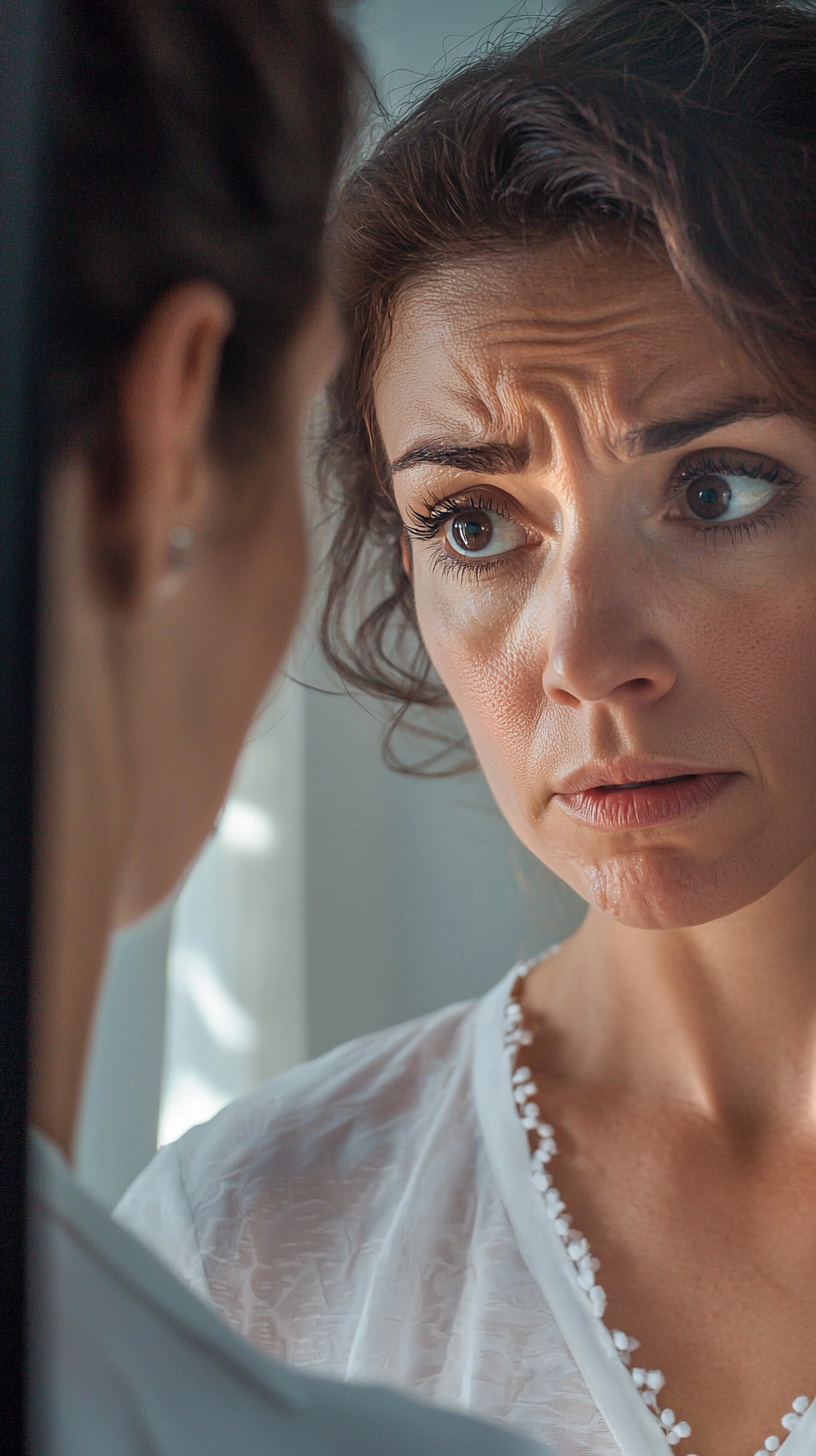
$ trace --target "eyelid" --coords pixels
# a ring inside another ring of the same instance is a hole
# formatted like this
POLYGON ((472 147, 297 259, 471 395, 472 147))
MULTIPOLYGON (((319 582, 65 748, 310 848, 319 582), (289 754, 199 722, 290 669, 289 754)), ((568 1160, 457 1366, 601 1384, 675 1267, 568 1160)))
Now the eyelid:
POLYGON ((534 529, 524 519, 526 513, 513 501, 508 500, 504 492, 495 487, 482 484, 439 499, 422 499, 417 506, 409 505, 405 513, 409 518, 403 525, 409 536, 419 539, 432 539, 453 516, 468 510, 481 510, 499 515, 518 524, 520 528, 532 534, 534 529))
POLYGON ((673 472, 669 487, 670 505, 667 520, 680 520, 697 534, 714 542, 729 539, 734 541, 755 533, 760 525, 768 526, 783 515, 794 510, 797 502, 797 489, 805 482, 806 476, 799 476, 782 462, 772 457, 734 447, 723 448, 686 455, 673 472), (734 517, 723 516, 708 519, 683 510, 684 498, 690 485, 707 476, 739 478, 770 487, 770 492, 748 512, 734 517))
POLYGON ((703 449, 687 454, 673 470, 671 480, 672 490, 678 492, 691 481, 705 474, 742 475, 749 479, 764 480, 784 488, 797 486, 803 482, 793 471, 782 462, 772 457, 734 447, 726 446, 703 449))

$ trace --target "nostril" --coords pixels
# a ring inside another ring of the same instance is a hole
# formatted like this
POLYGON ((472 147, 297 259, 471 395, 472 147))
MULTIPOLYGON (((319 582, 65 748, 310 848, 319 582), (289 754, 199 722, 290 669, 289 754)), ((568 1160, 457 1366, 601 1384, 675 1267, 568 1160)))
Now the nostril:
POLYGON ((671 688, 673 679, 670 675, 657 672, 652 676, 644 675, 629 677, 622 674, 617 682, 608 670, 608 662, 605 670, 579 672, 574 666, 569 673, 558 674, 545 672, 543 680, 544 692, 551 702, 560 706, 575 708, 587 702, 641 700, 645 704, 663 696, 671 688))
POLYGON ((546 696, 555 704, 574 707, 584 703, 606 701, 637 701, 645 706, 671 690, 677 675, 676 666, 667 644, 647 634, 640 635, 632 621, 610 613, 603 623, 583 617, 580 622, 563 625, 552 643, 543 668, 543 686, 546 696))
POLYGON ((545 681, 545 692, 547 696, 554 703, 559 706, 564 706, 576 708, 581 706, 581 699, 577 696, 562 688, 547 685, 545 681))

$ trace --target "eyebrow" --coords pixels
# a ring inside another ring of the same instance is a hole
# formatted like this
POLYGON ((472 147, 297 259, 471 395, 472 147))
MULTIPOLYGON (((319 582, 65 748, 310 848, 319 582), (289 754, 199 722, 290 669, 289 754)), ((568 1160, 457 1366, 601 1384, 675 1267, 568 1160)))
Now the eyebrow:
POLYGON ((514 445, 506 442, 484 443, 472 445, 450 444, 437 440, 423 441, 399 458, 390 466, 393 473, 409 469, 421 464, 434 464, 463 471, 498 474, 520 472, 528 466, 530 455, 529 445, 524 444, 514 445))
MULTIPOLYGON (((619 437, 618 446, 631 458, 678 448, 711 431, 745 420, 765 418, 784 412, 779 401, 759 396, 745 396, 726 400, 688 416, 632 428, 619 437)), ((432 464, 468 472, 494 474, 521 473, 530 462, 530 445, 500 442, 469 445, 448 443, 437 439, 422 441, 391 464, 392 474, 424 464, 432 464)))
POLYGON ((751 396, 725 400, 687 417, 659 422, 627 431, 617 442, 630 458, 680 447, 709 432, 745 420, 769 417, 783 412, 779 401, 767 397, 751 396))

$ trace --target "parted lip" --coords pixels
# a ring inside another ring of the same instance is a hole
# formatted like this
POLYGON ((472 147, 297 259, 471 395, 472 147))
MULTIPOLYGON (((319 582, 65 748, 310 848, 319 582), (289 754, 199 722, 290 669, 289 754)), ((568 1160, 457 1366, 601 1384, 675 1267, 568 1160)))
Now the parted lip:
POLYGON ((600 788, 630 788, 654 784, 666 780, 695 776, 731 775, 733 770, 668 759, 626 757, 613 762, 587 764, 564 777, 553 791, 556 795, 565 797, 600 788))

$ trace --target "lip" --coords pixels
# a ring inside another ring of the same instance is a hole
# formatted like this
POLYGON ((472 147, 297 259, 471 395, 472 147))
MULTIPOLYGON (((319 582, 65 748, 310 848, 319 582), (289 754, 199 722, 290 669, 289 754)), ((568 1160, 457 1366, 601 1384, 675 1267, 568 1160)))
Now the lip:
POLYGON ((610 829, 638 829, 669 823, 698 814, 740 776, 733 771, 714 770, 687 763, 629 759, 608 765, 588 765, 567 776, 553 797, 562 809, 572 817, 595 827, 610 829))

